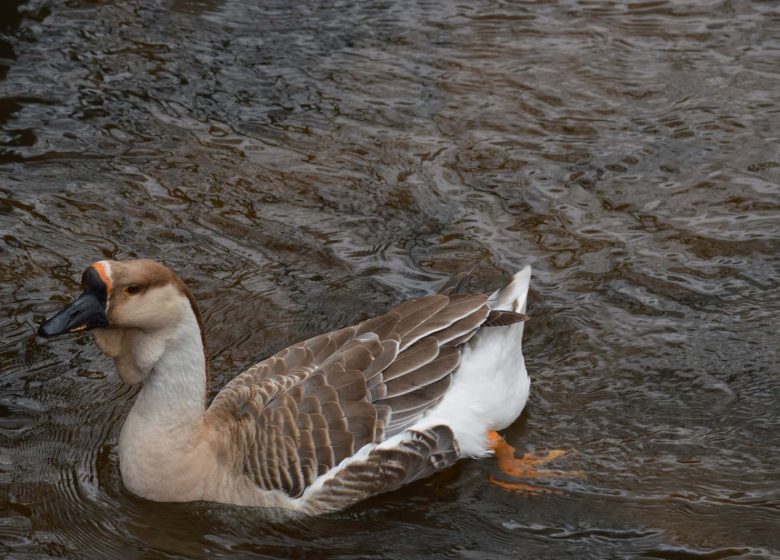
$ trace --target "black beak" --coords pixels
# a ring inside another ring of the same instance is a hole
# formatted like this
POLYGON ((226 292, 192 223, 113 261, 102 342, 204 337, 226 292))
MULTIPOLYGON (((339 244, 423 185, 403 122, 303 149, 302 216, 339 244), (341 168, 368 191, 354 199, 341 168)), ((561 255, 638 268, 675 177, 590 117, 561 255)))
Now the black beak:
POLYGON ((37 331, 39 335, 45 337, 52 337, 67 333, 98 328, 104 328, 109 326, 105 311, 105 299, 102 303, 98 294, 92 291, 85 291, 79 298, 42 324, 37 331))

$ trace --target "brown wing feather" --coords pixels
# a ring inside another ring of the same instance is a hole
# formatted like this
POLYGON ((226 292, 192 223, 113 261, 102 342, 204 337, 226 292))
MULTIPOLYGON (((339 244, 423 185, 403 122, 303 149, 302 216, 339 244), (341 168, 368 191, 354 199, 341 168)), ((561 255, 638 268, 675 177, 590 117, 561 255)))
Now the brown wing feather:
POLYGON ((483 325, 486 327, 505 326, 516 323, 526 321, 530 318, 526 315, 512 311, 498 310, 490 310, 489 314, 483 325))
MULTIPOLYGON (((450 386, 460 359, 460 342, 469 338, 483 325, 490 312, 485 295, 436 294, 402 303, 382 316, 296 344, 253 366, 234 379, 218 394, 207 413, 207 420, 216 428, 230 433, 225 450, 225 460, 263 489, 283 491, 296 498, 319 477, 367 444, 380 442, 406 429, 439 402, 450 386)), ((343 475, 345 484, 362 469, 374 469, 380 460, 400 461, 398 475, 381 476, 380 488, 373 482, 358 493, 385 491, 412 479, 429 468, 422 464, 438 452, 425 451, 427 435, 402 450, 374 450, 366 464, 343 475), (413 469, 409 457, 415 457, 413 469)), ((455 445, 438 443, 430 449, 442 449, 449 458, 455 445)), ((432 437, 444 437, 437 431, 432 437)))
POLYGON ((456 273, 443 285, 439 292, 444 295, 449 295, 461 293, 466 289, 466 286, 471 276, 479 263, 477 259, 467 270, 456 273))
POLYGON ((439 425, 422 432, 411 431, 409 439, 392 448, 374 448, 364 459, 352 461, 338 471, 320 487, 306 495, 304 503, 309 513, 320 514, 340 510, 373 495, 394 490, 417 479, 423 478, 451 465, 458 459, 459 450, 450 427, 439 425))

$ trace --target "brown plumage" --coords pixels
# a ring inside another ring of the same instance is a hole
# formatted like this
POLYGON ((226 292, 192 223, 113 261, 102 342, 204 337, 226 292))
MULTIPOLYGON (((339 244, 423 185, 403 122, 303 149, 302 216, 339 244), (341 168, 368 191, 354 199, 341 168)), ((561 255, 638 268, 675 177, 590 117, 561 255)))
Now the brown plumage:
MULTIPOLYGON (((219 393, 205 415, 208 422, 232 432, 234 469, 241 471, 263 490, 280 490, 297 498, 319 477, 366 445, 381 442, 411 426, 443 397, 459 364, 462 343, 475 333, 491 315, 485 295, 437 294, 402 303, 385 314, 359 324, 313 338, 286 349, 237 376, 219 393)), ((327 488, 342 488, 323 501, 338 501, 342 494, 355 497, 390 490, 429 473, 458 457, 450 429, 440 426, 428 433, 417 433, 399 449, 372 451, 367 458, 339 472, 327 488), (352 476, 356 482, 337 486, 352 476), (370 478, 364 474, 372 470, 376 471, 370 478)), ((507 313, 500 318, 521 320, 522 315, 507 313)))
POLYGON ((208 379, 203 326, 194 298, 181 280, 166 266, 149 260, 103 261, 92 264, 82 276, 83 294, 40 326, 39 334, 48 337, 91 329, 98 347, 113 360, 120 378, 129 384, 143 384, 123 426, 118 445, 124 486, 139 496, 158 501, 206 500, 313 514, 341 509, 373 494, 389 491, 452 464, 459 456, 480 456, 488 451, 485 433, 507 426, 522 412, 530 388, 521 349, 522 326, 503 328, 523 320, 531 268, 518 272, 507 286, 491 295, 463 293, 470 273, 457 274, 440 293, 402 303, 381 316, 294 345, 253 366, 228 383, 207 409, 205 395, 208 379))
POLYGON ((315 513, 334 511, 376 494, 395 490, 406 484, 428 476, 439 470, 450 466, 458 459, 459 451, 451 429, 447 426, 439 425, 422 432, 410 432, 410 439, 395 447, 384 449, 375 447, 365 458, 351 462, 329 479, 320 487, 307 494, 306 509, 315 513))

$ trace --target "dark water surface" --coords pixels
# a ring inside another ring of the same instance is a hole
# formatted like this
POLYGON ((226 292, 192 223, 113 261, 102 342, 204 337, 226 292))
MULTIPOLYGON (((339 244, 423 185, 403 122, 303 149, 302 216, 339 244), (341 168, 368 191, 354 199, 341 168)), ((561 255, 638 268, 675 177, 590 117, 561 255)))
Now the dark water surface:
POLYGON ((780 3, 769 1, 540 2, 159 0, 4 0, 0 9, 0 294, 0 555, 8 558, 275 557, 310 558, 780 558, 780 3), (32 336, 36 323, 76 293, 81 272, 92 260, 142 256, 164 260, 190 283, 204 311, 217 389, 244 367, 294 341, 381 312, 397 301, 432 291, 449 275, 481 259, 474 288, 492 289, 527 262, 535 266, 525 350, 533 387, 529 407, 505 435, 521 451, 551 447, 576 449, 559 467, 586 472, 586 478, 548 482, 557 491, 525 496, 489 484, 495 461, 464 461, 446 472, 338 515, 285 525, 266 523, 253 510, 206 504, 156 504, 135 498, 121 486, 116 441, 136 389, 122 385, 87 335, 43 344, 32 336))

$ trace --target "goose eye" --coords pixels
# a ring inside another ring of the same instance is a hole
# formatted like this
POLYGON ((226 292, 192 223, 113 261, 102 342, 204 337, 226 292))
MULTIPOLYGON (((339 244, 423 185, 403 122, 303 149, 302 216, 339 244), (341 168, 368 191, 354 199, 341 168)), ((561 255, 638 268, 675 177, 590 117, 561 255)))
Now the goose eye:
POLYGON ((129 295, 135 295, 141 292, 143 288, 144 287, 138 284, 133 284, 135 285, 130 285, 126 287, 124 291, 129 295))

